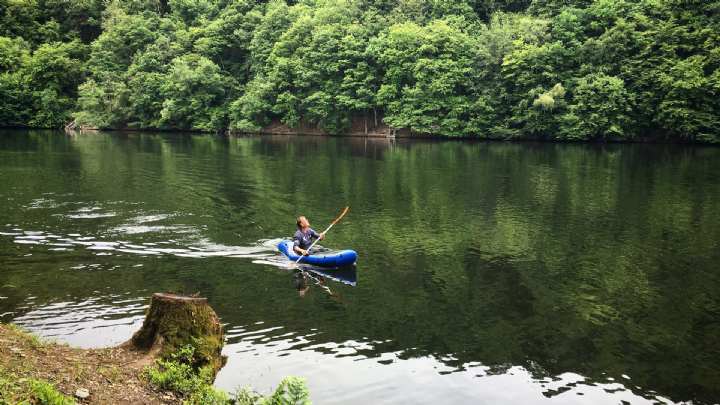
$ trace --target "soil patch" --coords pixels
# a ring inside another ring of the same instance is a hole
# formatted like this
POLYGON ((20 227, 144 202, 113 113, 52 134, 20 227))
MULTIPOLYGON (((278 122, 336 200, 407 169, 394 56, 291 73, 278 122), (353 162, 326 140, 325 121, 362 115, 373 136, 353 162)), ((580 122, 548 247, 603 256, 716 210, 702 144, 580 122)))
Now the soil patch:
POLYGON ((145 367, 154 363, 153 353, 138 351, 127 345, 103 349, 80 349, 61 344, 46 342, 12 325, 0 325, 0 381, 5 379, 5 385, 0 387, 0 402, 7 401, 12 403, 33 398, 27 398, 26 382, 34 379, 47 381, 54 385, 57 390, 72 398, 79 389, 87 389, 91 395, 85 399, 74 398, 79 403, 108 404, 156 404, 177 403, 181 400, 169 392, 159 392, 141 377, 145 367))

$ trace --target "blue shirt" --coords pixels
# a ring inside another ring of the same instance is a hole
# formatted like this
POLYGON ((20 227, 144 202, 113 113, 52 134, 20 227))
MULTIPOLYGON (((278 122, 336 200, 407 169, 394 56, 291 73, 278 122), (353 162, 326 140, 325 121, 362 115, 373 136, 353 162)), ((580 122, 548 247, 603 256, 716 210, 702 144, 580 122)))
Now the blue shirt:
POLYGON ((305 249, 309 248, 312 243, 312 238, 319 238, 319 234, 310 227, 306 232, 302 232, 299 228, 294 235, 293 240, 294 242, 293 247, 300 247, 301 249, 305 249))

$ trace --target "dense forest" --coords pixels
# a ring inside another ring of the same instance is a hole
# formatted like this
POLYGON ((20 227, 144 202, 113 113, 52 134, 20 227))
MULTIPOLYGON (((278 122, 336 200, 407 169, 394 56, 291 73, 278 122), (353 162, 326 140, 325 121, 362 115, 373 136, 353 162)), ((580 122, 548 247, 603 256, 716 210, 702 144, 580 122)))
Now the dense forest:
POLYGON ((254 132, 271 123, 315 125, 332 134, 346 131, 354 118, 362 117, 421 134, 502 139, 601 140, 661 139, 683 141, 720 142, 720 1, 681 0, 316 0, 253 2, 248 0, 0 0, 0 126, 61 127, 69 122, 97 128, 140 128, 254 132))

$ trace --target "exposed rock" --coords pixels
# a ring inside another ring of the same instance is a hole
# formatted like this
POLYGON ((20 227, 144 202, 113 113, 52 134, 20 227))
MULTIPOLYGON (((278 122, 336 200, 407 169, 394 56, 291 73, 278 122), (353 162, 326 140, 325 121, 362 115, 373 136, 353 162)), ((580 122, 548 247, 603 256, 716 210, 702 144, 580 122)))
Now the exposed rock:
POLYGON ((75 393, 75 397, 79 398, 80 399, 85 399, 89 397, 90 395, 90 393, 88 389, 84 388, 78 388, 75 393))

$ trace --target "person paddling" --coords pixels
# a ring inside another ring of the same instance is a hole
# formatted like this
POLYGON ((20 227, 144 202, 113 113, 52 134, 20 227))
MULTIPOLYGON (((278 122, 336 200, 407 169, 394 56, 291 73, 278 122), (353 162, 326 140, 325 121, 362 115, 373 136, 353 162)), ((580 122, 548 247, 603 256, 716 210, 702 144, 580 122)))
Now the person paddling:
POLYGON ((294 235, 293 240, 293 249, 297 254, 304 255, 309 255, 308 248, 312 245, 313 239, 324 240, 325 232, 319 234, 311 228, 309 222, 305 216, 299 216, 297 219, 297 227, 298 229, 294 235))

